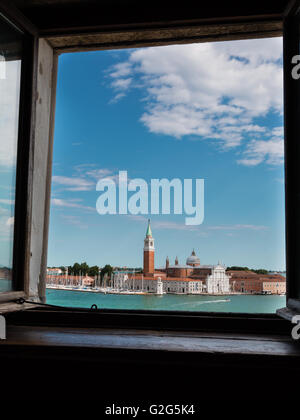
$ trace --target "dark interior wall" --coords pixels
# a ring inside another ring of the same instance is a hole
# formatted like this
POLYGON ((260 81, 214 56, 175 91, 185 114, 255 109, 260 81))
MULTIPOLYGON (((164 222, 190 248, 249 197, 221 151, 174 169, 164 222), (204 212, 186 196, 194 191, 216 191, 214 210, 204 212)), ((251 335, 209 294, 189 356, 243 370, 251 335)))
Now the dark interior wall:
MULTIPOLYGON (((199 356, 197 361, 189 353, 177 355, 159 353, 155 355, 141 352, 134 354, 127 351, 117 352, 110 350, 98 353, 98 361, 94 360, 87 349, 85 358, 79 358, 76 354, 68 355, 68 360, 61 360, 57 350, 46 355, 41 351, 36 354, 27 349, 16 356, 1 357, 2 368, 0 389, 1 401, 12 396, 12 390, 16 391, 16 384, 21 385, 16 400, 39 401, 44 399, 54 401, 60 400, 65 402, 76 401, 82 406, 87 402, 96 402, 98 407, 97 415, 102 419, 103 408, 110 403, 124 405, 173 403, 174 404, 193 403, 199 408, 209 400, 218 405, 221 401, 226 403, 226 408, 232 410, 240 400, 252 406, 259 401, 267 401, 272 404, 277 400, 280 406, 285 399, 298 399, 297 379, 299 371, 291 367, 283 367, 276 365, 262 366, 255 360, 250 360, 245 357, 242 365, 232 357, 230 361, 220 358, 212 364, 204 357, 199 356)), ((61 355, 65 349, 60 349, 61 355)))
POLYGON ((10 2, 20 9, 25 16, 41 30, 47 32, 61 28, 68 28, 100 26, 143 24, 152 24, 190 21, 217 22, 235 21, 257 19, 280 19, 289 0, 257 0, 247 1, 233 0, 225 1, 219 0, 212 2, 187 0, 183 3, 167 0, 163 1, 155 0, 148 2, 136 0, 84 0, 14 0, 10 2))

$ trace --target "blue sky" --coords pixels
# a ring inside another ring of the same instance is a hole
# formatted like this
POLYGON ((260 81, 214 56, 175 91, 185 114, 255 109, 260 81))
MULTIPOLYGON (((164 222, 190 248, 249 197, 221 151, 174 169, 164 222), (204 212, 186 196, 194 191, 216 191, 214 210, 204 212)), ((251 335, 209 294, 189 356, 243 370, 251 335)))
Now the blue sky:
POLYGON ((96 211, 96 201, 100 194, 96 190, 96 182, 103 177, 115 178, 119 170, 127 170, 129 178, 142 178, 149 182, 153 178, 200 178, 205 180, 205 217, 202 225, 190 227, 184 224, 185 215, 150 215, 156 248, 156 267, 163 266, 167 254, 172 262, 177 255, 182 264, 194 248, 202 264, 222 263, 280 270, 285 268, 284 241, 284 204, 282 114, 282 38, 270 39, 121 50, 66 54, 60 56, 58 78, 54 147, 52 194, 48 260, 48 266, 65 265, 85 261, 89 264, 142 266, 143 243, 148 215, 99 215, 96 211))

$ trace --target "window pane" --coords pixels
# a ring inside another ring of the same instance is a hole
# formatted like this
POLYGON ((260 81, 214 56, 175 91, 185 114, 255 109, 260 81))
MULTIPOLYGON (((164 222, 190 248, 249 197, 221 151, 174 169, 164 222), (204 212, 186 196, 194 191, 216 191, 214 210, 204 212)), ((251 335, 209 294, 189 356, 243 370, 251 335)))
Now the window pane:
POLYGON ((285 278, 283 140, 282 38, 262 39, 69 54, 61 55, 59 59, 49 251, 47 302, 55 304, 87 307, 94 303, 103 308, 144 309, 226 312, 274 312, 285 305, 285 278))
POLYGON ((22 46, 22 34, 18 31, 0 16, 0 292, 12 290, 12 271, 13 249, 14 221, 15 184, 16 178, 16 165, 19 111, 20 83, 22 46))

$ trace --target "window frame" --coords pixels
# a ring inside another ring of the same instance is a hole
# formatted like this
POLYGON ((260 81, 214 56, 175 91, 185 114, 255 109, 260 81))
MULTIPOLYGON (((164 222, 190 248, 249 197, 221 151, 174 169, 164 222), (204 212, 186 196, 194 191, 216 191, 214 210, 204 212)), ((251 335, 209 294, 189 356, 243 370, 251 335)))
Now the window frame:
MULTIPOLYGON (((62 31, 40 32, 25 20, 26 24, 26 30, 31 38, 31 75, 28 67, 27 82, 31 80, 31 89, 27 86, 27 97, 31 105, 24 122, 26 128, 28 145, 27 154, 27 164, 18 170, 19 195, 16 216, 20 222, 18 230, 15 234, 17 238, 21 238, 14 253, 14 271, 19 282, 18 287, 21 291, 0 294, 0 303, 4 301, 13 300, 20 295, 34 298, 37 302, 45 300, 45 284, 47 260, 48 235, 52 168, 53 133, 55 108, 56 79, 59 54, 67 52, 93 51, 106 49, 127 48, 201 42, 259 38, 275 36, 282 36, 282 20, 269 18, 264 21, 259 19, 240 23, 212 24, 203 25, 199 28, 193 21, 184 27, 173 24, 169 26, 162 22, 151 29, 147 24, 130 28, 116 25, 110 30, 97 28, 81 30, 74 29, 62 31), (43 214, 43 218, 35 237, 32 233, 32 207, 34 184, 37 174, 33 171, 34 163, 34 146, 38 139, 36 132, 37 127, 36 114, 38 106, 34 100, 39 80, 50 86, 51 93, 51 107, 41 111, 48 126, 48 137, 46 159, 47 171, 43 179, 45 196, 41 207, 43 214), (44 51, 47 43, 48 51, 44 53, 52 59, 53 65, 51 73, 46 76, 41 74, 38 70, 40 53, 44 51), (42 243, 42 253, 41 260, 30 266, 32 245, 38 236, 42 243), (35 291, 30 290, 31 283, 35 281, 35 291), (22 213, 22 207, 26 204, 26 214, 22 213), (20 189, 26 186, 22 193, 20 189), (26 221, 23 225, 21 220, 26 221)), ((229 320, 235 319, 243 319, 264 318, 264 314, 230 314, 222 313, 222 317, 229 320)), ((159 311, 154 315, 180 319, 190 318, 190 314, 172 313, 165 311, 159 311)), ((72 308, 70 310, 62 309, 56 309, 48 316, 52 317, 56 313, 72 313, 73 318, 77 313, 80 319, 83 311, 72 308)), ((214 319, 221 314, 207 312, 195 312, 192 316, 204 319, 214 319)), ((107 311, 102 310, 110 316, 122 314, 129 320, 133 312, 124 310, 107 311)), ((146 325, 151 314, 144 311, 134 311, 135 318, 139 314, 141 319, 146 320, 146 325)), ((275 314, 268 317, 272 323, 279 319, 275 314)), ((14 11, 12 15, 19 15, 14 11)), ((299 0, 293 0, 294 4, 299 0)))
MULTIPOLYGON (((292 3, 284 19, 283 32, 283 49, 284 71, 284 126, 285 186, 286 239, 286 262, 287 290, 286 294, 287 300, 287 308, 291 317, 295 312, 300 313, 300 268, 299 264, 300 246, 300 241, 298 235, 300 231, 300 220, 299 216, 300 204, 298 198, 300 187, 300 183, 296 181, 298 169, 299 147, 297 143, 299 135, 300 90, 299 85, 299 81, 293 79, 291 74, 292 68, 296 65, 292 63, 292 56, 300 53, 299 40, 300 42, 300 2, 297 0, 292 3)), ((287 315, 287 310, 278 310, 279 315, 287 315)))
POLYGON ((23 44, 21 70, 19 108, 17 150, 15 192, 14 223, 13 244, 12 281, 12 291, 0 292, 0 303, 10 301, 27 295, 29 290, 28 259, 30 255, 30 245, 28 232, 30 231, 30 169, 31 165, 30 158, 32 154, 32 123, 33 107, 34 73, 38 31, 31 23, 18 12, 18 10, 5 3, 0 3, 0 16, 23 35, 23 44))

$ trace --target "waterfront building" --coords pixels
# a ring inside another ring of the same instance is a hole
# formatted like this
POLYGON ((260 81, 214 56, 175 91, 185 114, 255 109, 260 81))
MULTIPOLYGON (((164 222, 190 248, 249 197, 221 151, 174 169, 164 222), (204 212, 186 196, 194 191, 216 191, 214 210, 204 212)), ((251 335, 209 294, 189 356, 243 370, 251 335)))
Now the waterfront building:
POLYGON ((252 294, 286 294, 286 281, 285 277, 279 274, 268 274, 264 275, 258 274, 252 271, 236 271, 233 270, 229 271, 231 288, 232 292, 252 294))
POLYGON ((175 265, 171 265, 167 256, 165 267, 161 269, 156 269, 154 264, 155 256, 154 240, 149 220, 144 241, 143 258, 143 273, 139 274, 117 271, 113 273, 113 288, 117 291, 131 291, 162 294, 163 293, 190 294, 200 294, 204 293, 215 294, 225 294, 230 292, 229 277, 226 273, 226 267, 220 264, 216 265, 201 265, 200 260, 197 256, 194 249, 191 254, 186 260, 186 264, 181 265, 176 255, 175 265))
POLYGON ((228 293, 230 290, 230 285, 229 281, 230 279, 228 274, 226 274, 226 269, 224 266, 217 264, 219 265, 211 267, 211 269, 210 273, 206 279, 206 289, 207 293, 211 294, 228 293))
POLYGON ((0 279, 9 279, 11 278, 12 270, 11 268, 5 267, 0 267, 0 279))
MULTIPOLYGON (((143 270, 136 271, 124 268, 114 270, 108 288, 113 292, 125 292, 152 293, 160 295, 165 293, 184 294, 202 294, 219 295, 233 293, 258 294, 277 294, 281 295, 286 293, 286 278, 279 274, 258 274, 252 271, 238 271, 232 270, 226 271, 226 267, 219 263, 215 265, 202 265, 194 249, 184 264, 180 264, 177 255, 173 266, 170 262, 169 257, 166 257, 165 266, 159 269, 155 269, 155 250, 150 221, 148 221, 143 250, 143 270)), ((53 287, 100 288, 100 275, 94 278, 86 276, 72 276, 67 273, 63 274, 62 270, 58 268, 47 269, 46 284, 53 287)), ((104 290, 108 286, 104 277, 104 290)))
POLYGON ((95 279, 91 277, 87 276, 84 276, 82 279, 82 286, 85 287, 94 287, 95 283, 95 279))

